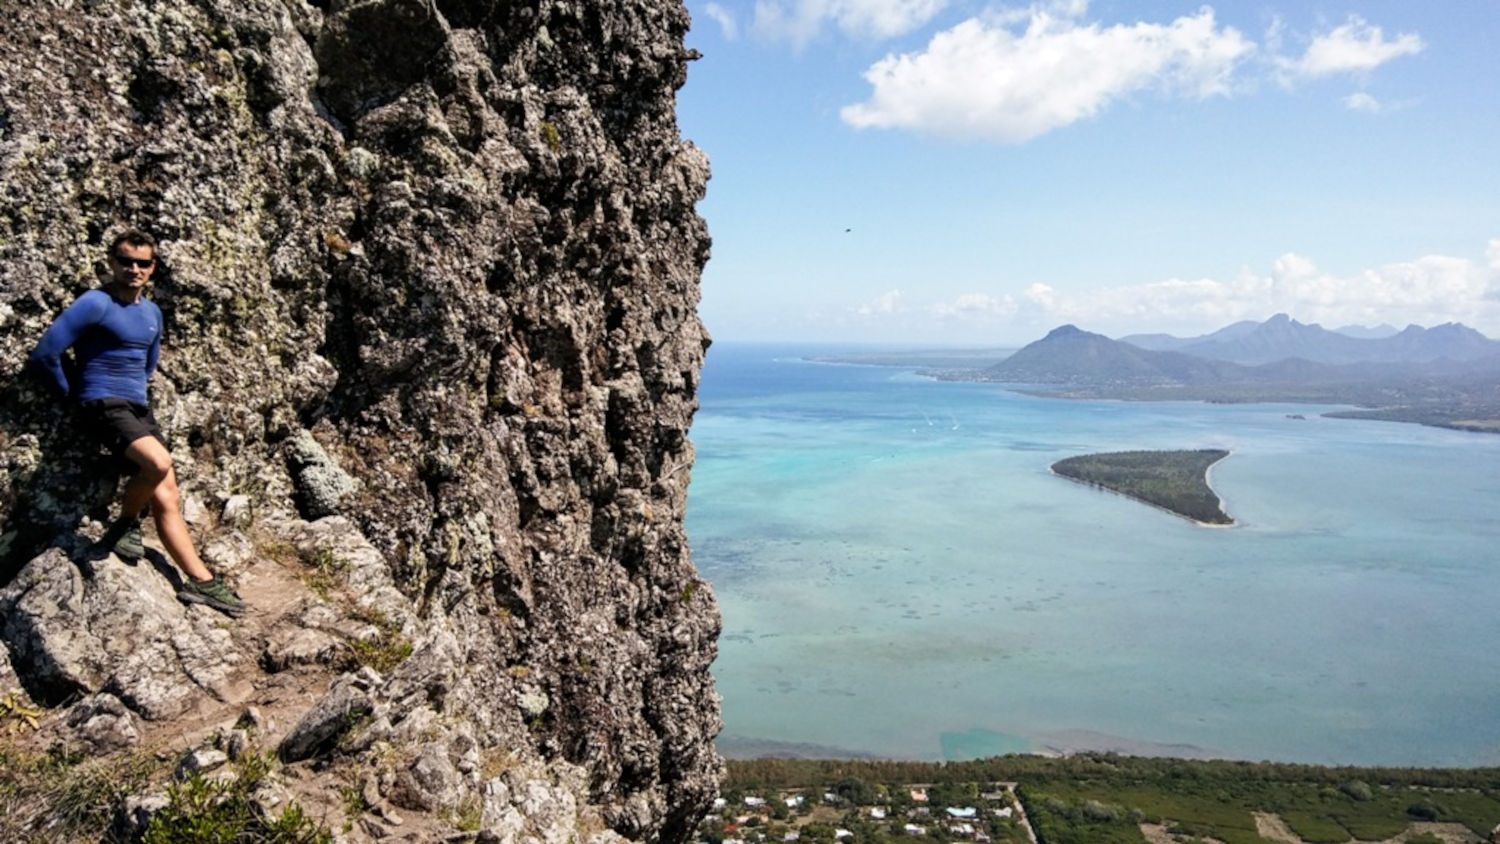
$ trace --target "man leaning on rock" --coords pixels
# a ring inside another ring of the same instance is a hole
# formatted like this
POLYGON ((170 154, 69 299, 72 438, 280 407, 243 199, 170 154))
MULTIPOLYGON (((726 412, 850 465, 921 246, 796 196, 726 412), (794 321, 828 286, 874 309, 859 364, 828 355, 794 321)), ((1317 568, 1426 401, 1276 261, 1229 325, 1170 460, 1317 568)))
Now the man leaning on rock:
POLYGON ((242 613, 246 605, 221 577, 211 573, 197 553, 181 511, 180 497, 172 459, 161 430, 148 405, 147 382, 158 362, 162 332, 162 315, 157 305, 142 296, 156 266, 155 239, 145 231, 129 230, 115 237, 108 252, 110 279, 103 287, 85 292, 50 325, 29 358, 57 397, 76 403, 77 417, 89 435, 134 464, 135 470, 125 486, 118 516, 100 542, 120 557, 132 561, 144 555, 140 518, 149 504, 159 537, 185 578, 177 597, 184 602, 205 604, 233 616, 242 613), (62 365, 62 355, 72 347, 78 364, 77 383, 71 383, 62 365))

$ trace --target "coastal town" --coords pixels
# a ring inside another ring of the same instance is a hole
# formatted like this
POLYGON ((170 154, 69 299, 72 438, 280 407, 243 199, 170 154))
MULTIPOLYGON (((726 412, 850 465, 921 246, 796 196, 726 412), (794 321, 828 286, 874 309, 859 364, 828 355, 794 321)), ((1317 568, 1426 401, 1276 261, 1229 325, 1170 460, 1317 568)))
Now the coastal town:
POLYGON ((731 789, 715 801, 712 812, 701 822, 697 840, 706 844, 758 844, 762 842, 798 842, 802 844, 860 844, 896 839, 906 842, 925 841, 1036 844, 1037 840, 1011 782, 946 784, 874 785, 850 777, 825 788, 767 790, 754 792, 731 789))
POLYGON ((765 844, 769 842, 831 844, 1193 844, 1500 844, 1500 769, 1323 767, 1290 763, 1182 759, 1082 752, 1058 757, 1018 754, 969 761, 825 760, 772 757, 728 760, 724 788, 692 840, 705 844, 765 844))

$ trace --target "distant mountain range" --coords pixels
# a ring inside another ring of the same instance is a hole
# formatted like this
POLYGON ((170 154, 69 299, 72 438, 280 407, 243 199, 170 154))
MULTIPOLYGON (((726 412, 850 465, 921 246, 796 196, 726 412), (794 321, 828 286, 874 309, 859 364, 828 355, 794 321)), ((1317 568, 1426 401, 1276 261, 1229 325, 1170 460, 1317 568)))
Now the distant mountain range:
POLYGON ((1164 335, 1133 335, 1117 341, 1070 325, 1061 326, 1003 361, 982 371, 985 379, 1027 383, 1102 386, 1191 386, 1233 384, 1338 384, 1397 379, 1461 377, 1500 370, 1500 344, 1461 324, 1451 323, 1427 329, 1415 325, 1385 338, 1357 338, 1300 323, 1281 313, 1263 323, 1240 322, 1203 337, 1183 339, 1164 335))
POLYGON ((1236 376, 1237 365, 1173 351, 1156 351, 1082 330, 1072 325, 1064 325, 1053 330, 1045 337, 1022 348, 1005 360, 984 370, 983 374, 991 380, 1044 384, 1117 384, 1144 385, 1213 383, 1236 376))
POLYGON ((940 380, 998 382, 1031 394, 1068 398, 1304 403, 1357 406, 1365 409, 1333 411, 1325 415, 1409 422, 1466 430, 1500 433, 1500 343, 1458 323, 1433 327, 1349 326, 1334 332, 1279 314, 1263 322, 1242 321, 1200 337, 1180 338, 1164 334, 1138 334, 1116 340, 1065 324, 996 363, 1003 350, 866 353, 816 358, 829 362, 915 367, 940 380))
POLYGON ((1370 327, 1358 325, 1347 325, 1334 330, 1338 333, 1362 339, 1379 339, 1399 333, 1399 329, 1386 323, 1370 327))
POLYGON ((1500 343, 1456 322, 1427 329, 1413 324, 1401 331, 1355 327, 1358 337, 1344 331, 1329 331, 1316 324, 1303 324, 1281 313, 1262 323, 1240 321, 1208 335, 1185 339, 1163 334, 1129 335, 1120 341, 1150 351, 1172 351, 1252 366, 1296 358, 1317 363, 1344 364, 1367 362, 1400 363, 1423 363, 1442 360, 1469 361, 1500 354, 1500 343))
POLYGON ((1452 323, 1426 329, 1414 325, 1386 337, 1353 337, 1278 315, 1262 323, 1240 322, 1203 337, 1183 339, 1164 335, 1134 335, 1118 341, 1065 324, 997 364, 983 369, 942 373, 938 377, 1046 386, 1045 394, 1081 398, 1178 399, 1232 402, 1265 401, 1352 404, 1376 409, 1338 414, 1416 422, 1471 430, 1500 431, 1500 344, 1463 325, 1452 323))

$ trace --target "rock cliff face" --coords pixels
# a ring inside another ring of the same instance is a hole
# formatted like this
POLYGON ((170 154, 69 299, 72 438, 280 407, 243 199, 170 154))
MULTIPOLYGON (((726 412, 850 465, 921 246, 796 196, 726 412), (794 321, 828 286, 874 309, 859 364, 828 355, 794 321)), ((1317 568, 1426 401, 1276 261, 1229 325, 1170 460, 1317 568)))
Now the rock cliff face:
MULTIPOLYGON (((281 664, 188 621, 158 637, 174 644, 149 663, 185 677, 183 691, 139 692, 146 666, 87 638, 88 620, 108 617, 111 584, 153 574, 121 567, 86 578, 65 563, 83 553, 74 533, 107 516, 114 478, 53 405, 20 374, 25 356, 49 321, 95 279, 108 238, 132 224, 158 235, 162 262, 151 297, 163 308, 167 340, 151 400, 172 441, 177 470, 210 564, 255 578, 280 546, 332 560, 354 602, 409 639, 415 653, 405 664, 336 681, 324 701, 375 738, 342 741, 341 753, 400 739, 412 752, 386 780, 450 794, 484 801, 484 827, 505 837, 504 795, 533 787, 463 759, 497 752, 583 806, 627 838, 680 840, 716 789, 718 709, 708 672, 718 628, 716 605, 690 563, 682 522, 693 451, 687 437, 706 337, 694 311, 709 237, 694 208, 707 182, 707 159, 677 134, 673 100, 692 55, 681 47, 688 15, 674 0, 4 0, 0 52, 0 415, 3 620, 18 679, 35 700, 51 706, 99 693, 126 706, 84 701, 115 720, 176 718, 195 696, 233 702, 240 663, 281 664), (48 634, 74 627, 85 667, 67 670, 48 634), (401 731, 418 710, 424 729, 401 731)), ((158 612, 137 605, 144 618, 187 612, 168 597, 158 612)))

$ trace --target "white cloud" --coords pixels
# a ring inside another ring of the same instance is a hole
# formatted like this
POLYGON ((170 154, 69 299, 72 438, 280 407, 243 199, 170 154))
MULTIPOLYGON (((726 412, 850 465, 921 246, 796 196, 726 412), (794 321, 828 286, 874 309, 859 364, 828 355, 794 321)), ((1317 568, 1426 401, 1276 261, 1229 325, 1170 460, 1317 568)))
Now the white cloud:
POLYGON ((1262 270, 1244 268, 1230 278, 1168 279, 1146 283, 1093 288, 1057 287, 1036 281, 1018 292, 971 292, 939 299, 917 299, 894 288, 860 306, 817 318, 818 326, 840 325, 851 331, 876 331, 866 339, 897 336, 939 343, 1029 342, 1050 328, 1066 323, 1111 336, 1162 331, 1187 336, 1209 332, 1241 320, 1261 321, 1277 313, 1287 313, 1299 321, 1332 327, 1354 324, 1433 325, 1459 321, 1492 337, 1500 337, 1500 237, 1488 241, 1482 257, 1425 256, 1341 274, 1322 269, 1309 256, 1286 252, 1262 270))
POLYGON ((1500 238, 1489 242, 1485 262, 1440 255, 1431 255, 1343 275, 1321 271, 1309 257, 1288 253, 1275 260, 1268 275, 1244 269, 1232 281, 1171 279, 1154 283, 1095 289, 1067 296, 1039 283, 1027 291, 1026 300, 1052 323, 1075 322, 1095 330, 1159 330, 1167 326, 1194 326, 1207 331, 1241 319, 1262 319, 1282 311, 1302 321, 1330 325, 1391 323, 1433 325, 1457 320, 1491 334, 1500 328, 1500 307, 1491 291, 1500 286, 1500 238))
POLYGON ((1024 294, 1027 300, 1046 311, 1053 311, 1058 310, 1057 301, 1054 288, 1048 285, 1040 283, 1034 283, 1028 287, 1024 294))
POLYGON ((901 310, 902 294, 899 289, 893 289, 883 294, 872 301, 859 306, 855 311, 862 316, 868 316, 894 313, 901 310))
POLYGON ((1363 92, 1357 92, 1345 97, 1342 101, 1346 108, 1370 114, 1388 114, 1400 111, 1411 107, 1417 103, 1417 99, 1393 100, 1382 100, 1363 92))
POLYGON ((1500 301, 1500 239, 1492 239, 1487 243, 1486 258, 1490 276, 1489 287, 1486 298, 1493 301, 1500 301))
POLYGON ((882 39, 901 35, 921 27, 946 6, 949 0, 756 0, 754 11, 754 28, 759 34, 772 39, 790 41, 800 47, 820 34, 824 27, 831 24, 848 36, 882 39))
POLYGON ((710 2, 704 6, 704 13, 719 25, 724 36, 728 40, 735 40, 738 36, 738 25, 733 13, 718 3, 710 2))
POLYGON ((1273 275, 1276 279, 1291 282, 1312 277, 1316 272, 1316 267, 1311 259, 1292 253, 1286 253, 1277 259, 1272 265, 1273 275))
POLYGON ((1315 36, 1301 59, 1295 61, 1282 59, 1283 70, 1296 76, 1314 78, 1340 73, 1356 73, 1367 72, 1397 57, 1419 53, 1426 47, 1424 41, 1416 33, 1403 33, 1388 41, 1380 26, 1374 26, 1357 16, 1351 15, 1346 23, 1325 34, 1315 36))
POLYGON ((960 295, 950 302, 939 302, 928 307, 929 314, 940 319, 991 319, 1013 315, 1017 312, 1018 306, 1014 299, 1008 295, 996 297, 981 293, 970 293, 960 295))
POLYGON ((1073 2, 1026 10, 1024 31, 1014 31, 1021 21, 1014 12, 970 19, 933 37, 924 52, 888 56, 868 69, 864 76, 874 88, 868 101, 844 107, 840 115, 856 128, 904 128, 949 138, 1019 143, 1096 114, 1121 97, 1148 89, 1197 99, 1230 93, 1234 68, 1256 48, 1234 28, 1218 26, 1210 7, 1165 25, 1145 23, 1104 27, 1078 21, 1087 4, 1073 2))

